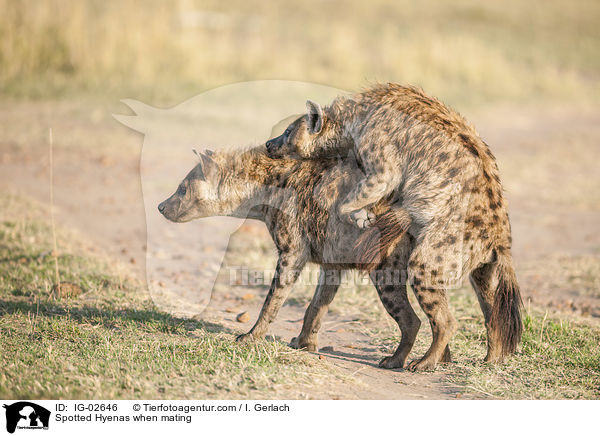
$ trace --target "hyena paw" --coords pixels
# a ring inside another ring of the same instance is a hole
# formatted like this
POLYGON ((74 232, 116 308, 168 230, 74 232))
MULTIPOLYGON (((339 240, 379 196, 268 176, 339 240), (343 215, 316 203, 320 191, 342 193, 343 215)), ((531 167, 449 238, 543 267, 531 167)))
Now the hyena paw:
POLYGON ((414 372, 433 371, 436 366, 436 362, 432 359, 428 357, 424 357, 420 359, 414 360, 408 365, 407 370, 414 372))
POLYGON ((393 356, 387 356, 380 361, 378 365, 381 368, 389 369, 398 368, 403 368, 405 363, 405 362, 393 356))
POLYGON ((303 349, 310 352, 316 352, 317 348, 317 346, 316 342, 311 342, 303 340, 301 340, 297 337, 293 337, 289 345, 291 348, 298 349, 303 349))
POLYGON ((236 342, 242 343, 246 343, 255 341, 257 339, 250 333, 244 333, 246 334, 242 334, 236 337, 236 342))
POLYGON ((364 209, 360 209, 351 213, 350 216, 351 220, 360 228, 363 229, 371 227, 374 223, 376 218, 374 213, 369 210, 364 209))

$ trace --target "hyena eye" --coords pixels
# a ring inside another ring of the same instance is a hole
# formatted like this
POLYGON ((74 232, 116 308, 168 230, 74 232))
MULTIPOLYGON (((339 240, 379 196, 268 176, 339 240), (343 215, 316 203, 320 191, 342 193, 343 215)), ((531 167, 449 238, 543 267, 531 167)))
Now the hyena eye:
POLYGON ((186 187, 184 185, 180 185, 178 188, 177 193, 182 196, 186 194, 186 187))

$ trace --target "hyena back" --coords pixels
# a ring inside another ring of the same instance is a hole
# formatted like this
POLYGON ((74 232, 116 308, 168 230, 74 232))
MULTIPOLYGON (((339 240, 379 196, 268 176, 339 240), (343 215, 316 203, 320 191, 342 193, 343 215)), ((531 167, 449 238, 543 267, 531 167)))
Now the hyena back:
POLYGON ((422 308, 429 318, 434 342, 422 360, 411 363, 415 369, 430 369, 444 357, 446 346, 456 330, 456 323, 448 308, 446 290, 459 284, 467 273, 477 294, 485 319, 488 335, 487 361, 501 361, 505 355, 514 352, 522 334, 520 293, 512 263, 510 225, 495 158, 472 126, 458 114, 416 88, 387 83, 349 97, 341 97, 325 108, 309 101, 307 114, 293 122, 281 136, 266 143, 271 157, 325 158, 335 155, 354 154, 366 174, 342 202, 339 212, 355 217, 364 213, 364 209, 391 194, 400 199, 399 206, 409 214, 411 224, 408 233, 416 240, 407 265, 410 283, 422 308))

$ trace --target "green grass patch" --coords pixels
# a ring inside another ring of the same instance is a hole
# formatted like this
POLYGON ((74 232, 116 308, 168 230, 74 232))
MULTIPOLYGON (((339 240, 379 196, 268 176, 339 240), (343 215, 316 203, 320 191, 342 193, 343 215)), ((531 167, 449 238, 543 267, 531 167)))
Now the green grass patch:
POLYGON ((252 344, 236 344, 232 333, 215 324, 175 317, 157 310, 139 282, 106 259, 86 251, 74 235, 60 232, 58 261, 61 280, 74 282, 84 289, 80 297, 58 300, 50 292, 54 278, 54 258, 51 252, 51 227, 39 216, 43 209, 34 203, 25 202, 19 197, 3 194, 0 198, 2 209, 11 213, 0 220, 0 375, 0 397, 5 398, 272 398, 304 398, 318 395, 319 387, 338 381, 334 370, 315 356, 294 350, 279 342, 262 341, 252 344))
POLYGON ((261 342, 247 345, 235 344, 232 335, 211 324, 177 319, 157 312, 150 307, 123 310, 76 305, 42 304, 7 301, 3 298, 0 303, 1 362, 3 369, 0 379, 0 396, 4 398, 254 398, 278 396, 303 398, 302 390, 309 393, 314 384, 327 378, 313 356, 295 351, 280 343, 261 342))
POLYGON ((524 316, 524 333, 519 352, 500 365, 492 365, 484 364, 481 359, 485 350, 485 336, 482 322, 468 322, 463 324, 453 343, 455 352, 456 365, 448 369, 449 380, 466 388, 493 398, 512 399, 600 399, 600 326, 573 319, 563 319, 558 315, 549 316, 539 311, 534 311, 524 316), (478 352, 474 353, 474 344, 480 344, 478 352))

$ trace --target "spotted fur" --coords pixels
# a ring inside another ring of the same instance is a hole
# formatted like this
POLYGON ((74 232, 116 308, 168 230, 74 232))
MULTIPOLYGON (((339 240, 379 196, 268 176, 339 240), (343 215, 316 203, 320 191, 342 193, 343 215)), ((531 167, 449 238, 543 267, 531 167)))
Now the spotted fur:
MULTIPOLYGON (((494 156, 472 126, 459 114, 417 88, 391 84, 383 84, 351 96, 340 97, 324 108, 313 102, 307 102, 307 114, 293 122, 283 135, 267 143, 268 154, 277 158, 316 159, 337 156, 355 156, 365 174, 340 204, 339 213, 351 218, 361 210, 373 210, 375 204, 385 198, 393 198, 392 204, 408 213, 408 234, 416 241, 408 262, 409 279, 421 307, 428 317, 433 335, 433 343, 423 358, 411 363, 412 369, 431 369, 445 357, 446 347, 456 329, 456 322, 448 308, 447 291, 460 285, 464 276, 469 275, 478 296, 488 330, 488 352, 485 360, 497 362, 516 349, 522 333, 520 292, 512 264, 511 247, 511 232, 507 209, 494 156)), ((383 233, 401 235, 407 230, 403 220, 394 230, 388 229, 383 233)))
MULTIPOLYGON (((420 321, 409 303, 406 292, 406 269, 412 241, 408 234, 396 235, 392 249, 383 250, 369 258, 369 264, 365 264, 363 256, 352 249, 366 231, 342 219, 337 212, 339 204, 361 177, 362 171, 354 160, 327 159, 311 161, 291 159, 274 160, 267 156, 263 146, 244 152, 219 152, 201 155, 201 161, 187 176, 173 195, 159 205, 160 212, 167 218, 176 222, 184 222, 207 216, 224 215, 261 220, 266 224, 279 253, 276 273, 258 319, 251 331, 237 338, 243 342, 263 337, 307 261, 322 265, 319 283, 306 313, 300 335, 292 340, 291 346, 315 351, 317 347, 317 334, 324 316, 339 287, 339 278, 342 271, 349 269, 369 270, 371 278, 386 309, 399 325, 402 337, 396 353, 380 362, 382 367, 403 367, 417 335, 420 321)), ((392 215, 398 211, 385 199, 373 207, 378 211, 392 215)))

